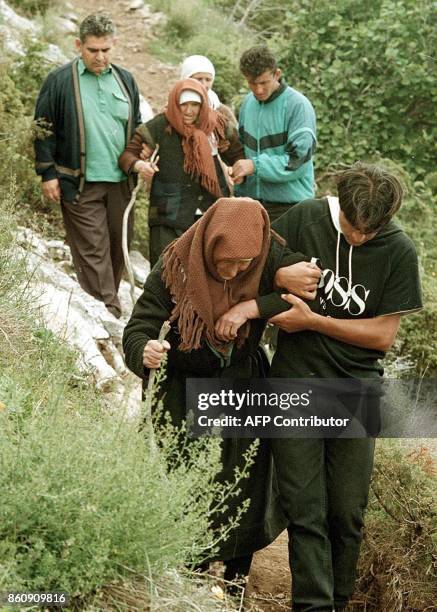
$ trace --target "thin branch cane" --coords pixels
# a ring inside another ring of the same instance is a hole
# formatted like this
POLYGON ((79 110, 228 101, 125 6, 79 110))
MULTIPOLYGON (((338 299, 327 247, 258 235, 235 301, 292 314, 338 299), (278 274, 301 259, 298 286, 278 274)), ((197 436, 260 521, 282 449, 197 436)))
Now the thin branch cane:
MULTIPOLYGON (((153 456, 156 456, 158 451, 154 434, 152 422, 152 406, 154 391, 154 385, 157 369, 150 369, 148 384, 146 394, 144 410, 142 417, 142 425, 140 425, 140 429, 148 430, 150 451, 153 456)), ((170 321, 166 320, 162 325, 159 333, 158 340, 161 344, 166 337, 170 329, 170 321)))
MULTIPOLYGON (((132 193, 130 201, 123 214, 122 229, 122 248, 125 265, 127 272, 130 285, 130 294, 133 305, 136 301, 135 296, 135 283, 133 270, 129 255, 128 244, 128 221, 130 213, 134 205, 138 193, 144 184, 143 178, 139 177, 138 182, 132 193)), ((159 144, 157 144, 150 159, 151 164, 155 161, 159 148, 159 144)))

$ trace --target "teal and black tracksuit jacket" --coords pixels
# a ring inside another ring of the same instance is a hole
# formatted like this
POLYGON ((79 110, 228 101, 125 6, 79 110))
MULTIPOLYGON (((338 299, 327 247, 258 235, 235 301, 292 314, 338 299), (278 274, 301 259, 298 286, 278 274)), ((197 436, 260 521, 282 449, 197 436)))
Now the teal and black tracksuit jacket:
POLYGON ((240 139, 244 147, 245 157, 254 161, 255 173, 247 177, 237 190, 238 196, 247 196, 266 202, 290 204, 314 197, 314 171, 312 158, 316 145, 316 119, 314 110, 310 102, 304 95, 292 88, 282 79, 279 87, 266 102, 259 102, 252 93, 246 97, 240 110, 239 121, 239 129, 240 139))

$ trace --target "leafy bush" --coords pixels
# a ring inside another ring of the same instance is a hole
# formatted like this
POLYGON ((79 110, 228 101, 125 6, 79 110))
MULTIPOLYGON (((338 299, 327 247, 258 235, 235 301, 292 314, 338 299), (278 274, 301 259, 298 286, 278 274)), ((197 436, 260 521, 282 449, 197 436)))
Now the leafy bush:
POLYGON ((301 0, 290 7, 271 42, 280 63, 291 83, 308 96, 315 106, 318 119, 318 138, 317 167, 324 170, 337 160, 347 164, 369 156, 381 155, 402 163, 413 178, 422 177, 435 168, 436 156, 432 143, 435 139, 435 125, 432 112, 437 100, 437 91, 434 84, 432 57, 437 42, 432 16, 436 6, 429 0, 381 0, 361 3, 345 0, 333 4, 327 0, 301 0))
POLYGON ((58 395, 20 423, 19 427, 5 400, 6 408, 3 412, 0 437, 1 487, 2 491, 0 560, 2 589, 65 590, 75 596, 86 594, 131 572, 146 573, 149 567, 155 576, 168 567, 176 567, 198 557, 210 540, 208 533, 208 512, 213 496, 212 478, 219 462, 219 452, 204 442, 190 446, 190 471, 186 467, 187 463, 180 461, 178 467, 165 475, 148 451, 147 442, 135 423, 127 423, 111 414, 97 416, 94 410, 64 410, 62 396, 58 395), (195 457, 202 469, 192 469, 195 457))
POLYGON ((17 187, 15 206, 18 221, 24 224, 33 226, 40 229, 44 228, 46 235, 57 237, 64 234, 60 231, 61 224, 60 213, 54 214, 54 205, 42 201, 40 179, 36 175, 34 169, 33 140, 37 131, 43 131, 45 128, 34 126, 33 115, 35 100, 43 79, 52 67, 40 55, 45 47, 44 43, 27 41, 26 56, 22 58, 6 58, 4 63, 0 66, 0 78, 2 85, 0 92, 0 198, 5 198, 12 178, 16 181, 17 187))
POLYGON ((399 212, 398 218, 405 231, 414 241, 419 257, 423 295, 424 309, 419 312, 402 318, 400 332, 397 339, 394 354, 410 357, 414 363, 414 375, 432 377, 436 375, 437 369, 437 355, 435 349, 437 341, 437 247, 434 230, 436 219, 437 211, 433 203, 433 193, 426 183, 422 181, 413 181, 401 166, 387 160, 382 160, 384 165, 392 169, 403 180, 406 190, 403 204, 399 212))
POLYGON ((32 16, 36 14, 43 14, 50 8, 58 4, 58 0, 9 0, 9 4, 17 11, 26 15, 32 16))
POLYGON ((405 610, 432 610, 435 604, 435 585, 437 565, 436 544, 436 507, 435 467, 428 448, 424 447, 407 455, 398 442, 385 440, 378 443, 370 502, 367 516, 363 549, 359 563, 359 577, 355 599, 368 610, 380 612, 401 612, 405 610))

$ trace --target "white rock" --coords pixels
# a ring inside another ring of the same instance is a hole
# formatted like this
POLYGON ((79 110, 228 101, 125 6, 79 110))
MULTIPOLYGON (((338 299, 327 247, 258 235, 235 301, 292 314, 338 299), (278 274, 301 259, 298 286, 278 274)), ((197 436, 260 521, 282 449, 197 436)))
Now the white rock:
POLYGON ((41 52, 41 56, 51 64, 60 65, 67 63, 69 59, 59 47, 53 44, 49 44, 47 48, 41 52))
POLYGON ((127 10, 130 11, 132 11, 140 9, 144 7, 144 1, 142 0, 133 0, 129 5, 127 10))
POLYGON ((78 35, 78 31, 77 18, 76 18, 74 23, 70 18, 62 17, 54 17, 52 21, 53 25, 57 30, 59 32, 66 34, 78 35))
MULTIPOLYGON (((118 295, 122 308, 123 316, 122 314, 121 320, 127 321, 133 309, 134 303, 133 305, 132 300, 130 294, 131 287, 129 282, 122 280, 119 288, 118 295)), ((142 293, 141 289, 135 286, 135 302, 142 293)))
MULTIPOLYGON (((120 320, 115 318, 102 303, 83 291, 72 273, 68 274, 64 269, 70 257, 70 248, 61 241, 55 240, 45 240, 28 228, 19 228, 17 235, 18 244, 14 251, 15 258, 24 261, 30 273, 30 287, 38 321, 78 352, 77 363, 80 369, 93 377, 95 385, 108 395, 107 400, 108 409, 123 413, 130 418, 138 417, 141 400, 141 381, 128 371, 124 361, 121 343, 125 324, 132 310, 129 282, 122 280, 119 295, 124 314, 120 320), (61 261, 53 261, 52 256, 61 261)), ((142 284, 147 276, 150 266, 140 253, 133 251, 133 257, 137 277, 142 284)), ((135 293, 137 297, 141 294, 141 289, 136 286, 135 293)))
POLYGON ((137 11, 140 16, 144 18, 142 19, 149 19, 152 15, 151 9, 149 5, 145 5, 137 11))
POLYGON ((71 251, 69 246, 60 240, 48 240, 45 244, 52 259, 58 261, 68 262, 72 261, 71 251))
POLYGON ((111 392, 107 394, 106 399, 108 407, 110 410, 119 415, 122 410, 122 415, 129 419, 137 419, 141 416, 142 398, 142 387, 140 379, 133 374, 129 372, 123 377, 123 385, 119 385, 111 392))
POLYGON ((0 20, 3 24, 7 24, 9 28, 17 32, 29 34, 36 34, 40 29, 37 25, 30 20, 26 18, 19 16, 4 0, 0 0, 0 20))
MULTIPOLYGON (((0 0, 0 35, 4 42, 4 46, 6 51, 15 56, 25 56, 26 52, 26 48, 23 42, 24 37, 30 37, 30 39, 36 39, 42 28, 30 20, 19 15, 3 0, 0 0)), ((41 53, 41 57, 51 63, 58 65, 68 62, 68 59, 62 51, 56 45, 50 44, 47 49, 41 53)))
POLYGON ((150 262, 144 258, 142 254, 138 251, 132 250, 134 251, 130 251, 130 259, 132 266, 135 280, 138 285, 143 286, 150 272, 150 262))
MULTIPOLYGON (((65 13, 64 14, 64 18, 76 24, 79 22, 79 18, 78 18, 77 14, 72 11, 70 11, 65 13)), ((71 5, 70 4, 71 8, 75 8, 71 5)))

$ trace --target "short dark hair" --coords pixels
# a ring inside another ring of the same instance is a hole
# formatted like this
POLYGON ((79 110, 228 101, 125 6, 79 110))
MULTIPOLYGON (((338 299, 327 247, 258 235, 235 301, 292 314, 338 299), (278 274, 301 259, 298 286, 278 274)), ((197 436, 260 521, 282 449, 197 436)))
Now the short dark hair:
POLYGON ((383 167, 375 164, 357 162, 349 168, 339 173, 336 180, 340 207, 349 223, 355 228, 367 233, 376 231, 388 223, 401 206, 404 190, 400 180, 383 167))
POLYGON ((268 70, 274 72, 277 68, 277 63, 275 58, 269 48, 265 45, 256 45, 245 51, 240 58, 240 72, 246 77, 255 79, 268 70))
POLYGON ((83 44, 88 36, 103 37, 111 37, 115 36, 116 32, 115 24, 109 16, 93 14, 85 18, 80 25, 79 30, 79 38, 83 44))

